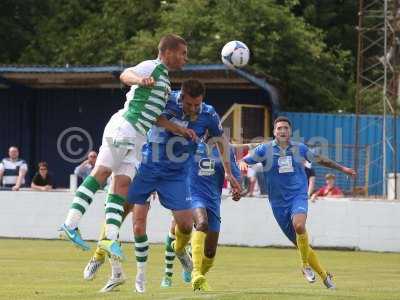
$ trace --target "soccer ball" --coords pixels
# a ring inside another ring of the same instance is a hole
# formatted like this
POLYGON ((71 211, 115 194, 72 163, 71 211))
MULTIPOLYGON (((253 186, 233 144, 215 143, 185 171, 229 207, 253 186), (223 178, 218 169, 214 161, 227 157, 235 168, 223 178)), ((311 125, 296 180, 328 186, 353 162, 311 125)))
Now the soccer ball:
POLYGON ((249 48, 242 42, 238 41, 229 41, 222 49, 221 54, 221 58, 223 63, 230 68, 234 68, 235 67, 239 68, 243 67, 247 64, 249 60, 250 54, 249 48))

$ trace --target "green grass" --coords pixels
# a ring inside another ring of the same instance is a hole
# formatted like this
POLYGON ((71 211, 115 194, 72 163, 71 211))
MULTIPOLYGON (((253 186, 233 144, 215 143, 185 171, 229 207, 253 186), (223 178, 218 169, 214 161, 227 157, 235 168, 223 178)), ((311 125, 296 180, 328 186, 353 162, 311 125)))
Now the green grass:
POLYGON ((133 281, 135 273, 132 244, 125 244, 124 249, 129 259, 123 264, 128 280, 125 285, 121 286, 119 292, 114 292, 104 295, 97 292, 107 280, 110 270, 108 263, 102 268, 94 281, 86 283, 82 278, 82 271, 92 253, 79 251, 68 242, 60 241, 0 239, 0 299, 170 299, 297 299, 361 299, 365 300, 390 299, 400 299, 400 254, 338 251, 317 251, 321 260, 335 275, 335 281, 338 287, 336 291, 327 290, 318 279, 316 284, 308 285, 300 272, 297 252, 293 249, 222 247, 218 249, 216 264, 207 277, 214 291, 195 295, 189 286, 182 283, 180 275, 181 269, 177 261, 175 265, 174 288, 162 289, 159 286, 163 270, 163 247, 159 245, 151 245, 148 275, 147 293, 143 295, 133 293, 133 281))

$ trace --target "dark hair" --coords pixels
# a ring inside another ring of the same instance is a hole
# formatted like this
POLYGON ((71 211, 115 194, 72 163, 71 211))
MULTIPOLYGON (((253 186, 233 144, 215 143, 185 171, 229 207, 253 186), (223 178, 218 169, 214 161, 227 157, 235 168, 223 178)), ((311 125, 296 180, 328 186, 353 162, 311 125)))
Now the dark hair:
POLYGON ((274 128, 275 126, 278 122, 284 122, 288 123, 291 128, 292 126, 291 122, 287 117, 283 116, 281 116, 277 117, 274 121, 274 128))
POLYGON ((187 42, 181 37, 175 34, 168 34, 164 36, 160 39, 160 41, 158 47, 159 52, 164 52, 168 49, 173 50, 177 49, 180 44, 185 45, 187 45, 187 42))
POLYGON ((47 162, 43 161, 42 161, 38 163, 38 168, 41 169, 39 168, 44 167, 48 169, 48 165, 47 162))
POLYGON ((205 87, 203 83, 198 80, 194 79, 188 79, 190 80, 185 80, 182 84, 182 85, 181 89, 183 94, 187 94, 192 97, 204 96, 205 94, 205 87))

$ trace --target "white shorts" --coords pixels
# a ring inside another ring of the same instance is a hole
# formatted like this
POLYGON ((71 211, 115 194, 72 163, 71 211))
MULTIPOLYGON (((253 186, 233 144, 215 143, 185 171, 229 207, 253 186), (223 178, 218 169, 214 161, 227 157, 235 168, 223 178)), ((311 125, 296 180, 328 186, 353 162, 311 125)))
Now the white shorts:
POLYGON ((143 144, 146 142, 146 137, 139 133, 134 128, 120 113, 116 113, 111 117, 104 130, 102 142, 96 162, 96 166, 102 166, 110 168, 114 175, 124 175, 129 176, 132 180, 136 173, 137 168, 141 160, 141 152, 143 144))
POLYGON ((263 165, 260 163, 256 163, 258 164, 250 165, 247 172, 247 176, 252 178, 256 178, 258 172, 263 172, 263 165))
POLYGON ((255 178, 256 176, 256 171, 254 167, 252 166, 254 165, 252 165, 248 167, 247 172, 247 176, 251 178, 255 178))

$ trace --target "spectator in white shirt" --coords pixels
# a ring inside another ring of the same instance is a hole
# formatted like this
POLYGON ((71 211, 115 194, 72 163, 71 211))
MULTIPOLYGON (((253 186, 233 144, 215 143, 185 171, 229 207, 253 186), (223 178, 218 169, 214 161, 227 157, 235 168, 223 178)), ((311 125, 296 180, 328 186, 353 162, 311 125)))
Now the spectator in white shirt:
POLYGON ((83 180, 90 174, 95 165, 97 158, 97 152, 95 151, 90 151, 88 155, 88 159, 84 161, 78 166, 75 168, 74 173, 76 175, 82 179, 83 180))
POLYGON ((2 159, 0 163, 0 181, 3 187, 10 188, 14 191, 18 191, 22 185, 23 187, 25 183, 25 176, 27 172, 28 168, 26 163, 24 159, 19 158, 19 149, 15 146, 11 146, 8 151, 9 157, 2 159))

